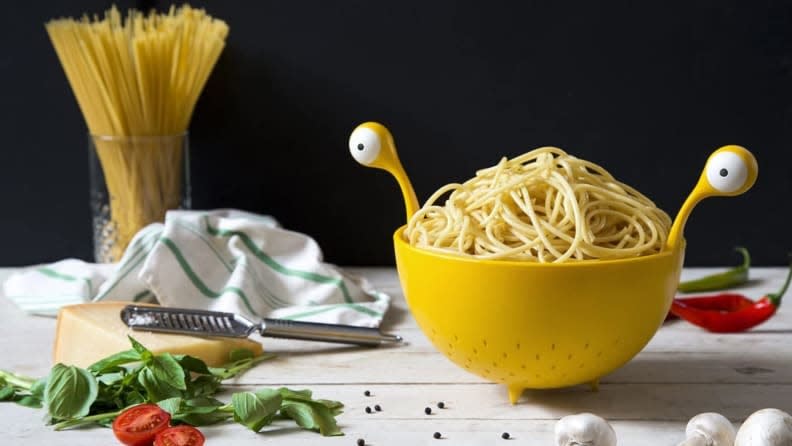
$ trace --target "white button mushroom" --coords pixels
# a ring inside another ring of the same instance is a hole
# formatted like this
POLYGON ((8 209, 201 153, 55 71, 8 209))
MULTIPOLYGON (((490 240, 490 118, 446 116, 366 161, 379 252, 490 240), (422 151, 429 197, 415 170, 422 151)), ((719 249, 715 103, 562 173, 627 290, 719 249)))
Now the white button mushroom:
POLYGON ((616 446, 617 442, 615 431, 607 421, 596 415, 589 413, 581 413, 564 417, 557 422, 555 426, 555 438, 557 446, 577 446, 581 445, 590 446, 616 446))
POLYGON ((723 416, 717 413, 702 413, 691 418, 686 427, 686 439, 677 446, 734 446, 735 430, 731 422, 723 416))
POLYGON ((792 445, 792 417, 787 413, 777 409, 771 408, 760 410, 752 414, 742 425, 737 434, 734 446, 788 446, 792 445))

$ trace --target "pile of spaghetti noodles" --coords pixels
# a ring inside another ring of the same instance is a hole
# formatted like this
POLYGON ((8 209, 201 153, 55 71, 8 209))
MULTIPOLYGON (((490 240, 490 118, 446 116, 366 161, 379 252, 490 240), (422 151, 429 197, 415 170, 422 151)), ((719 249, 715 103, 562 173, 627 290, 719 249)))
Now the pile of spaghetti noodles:
POLYGON ((110 197, 111 226, 115 239, 110 260, 117 260, 134 234, 145 225, 163 219, 165 211, 180 206, 181 194, 184 137, 196 102, 225 44, 228 28, 225 22, 213 18, 203 11, 185 5, 162 14, 152 12, 147 15, 132 9, 124 19, 115 7, 107 11, 102 18, 59 19, 48 22, 46 28, 93 138, 110 197))
POLYGON ((495 166, 478 171, 475 177, 462 184, 449 184, 436 191, 422 208, 410 219, 405 235, 411 245, 433 251, 483 259, 505 259, 541 262, 563 262, 580 260, 625 258, 652 254, 663 250, 671 224, 669 216, 641 193, 617 180, 603 168, 593 163, 576 158, 557 148, 544 147, 509 160, 504 158, 495 166), (444 204, 438 203, 448 194, 444 204))

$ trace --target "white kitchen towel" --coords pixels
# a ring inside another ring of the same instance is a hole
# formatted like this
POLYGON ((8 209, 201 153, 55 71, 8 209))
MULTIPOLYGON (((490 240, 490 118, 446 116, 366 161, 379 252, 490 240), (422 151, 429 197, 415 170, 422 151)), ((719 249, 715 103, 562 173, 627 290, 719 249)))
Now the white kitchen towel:
POLYGON ((256 318, 267 317, 377 327, 390 303, 389 296, 372 288, 364 279, 352 277, 322 260, 322 254, 316 242, 306 235, 280 228, 273 218, 235 210, 212 211, 169 211, 163 224, 152 224, 143 229, 134 237, 119 263, 112 265, 93 264, 70 259, 12 275, 4 284, 5 295, 26 312, 44 315, 55 315, 61 306, 76 303, 105 300, 141 301, 155 299, 162 305, 233 312, 256 318))

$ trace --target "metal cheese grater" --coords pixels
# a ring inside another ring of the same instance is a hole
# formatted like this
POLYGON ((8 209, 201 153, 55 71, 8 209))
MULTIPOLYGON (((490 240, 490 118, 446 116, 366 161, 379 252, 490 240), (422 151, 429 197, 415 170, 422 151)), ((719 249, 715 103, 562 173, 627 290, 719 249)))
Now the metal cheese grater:
POLYGON ((255 332, 265 337, 295 339, 372 346, 402 342, 402 338, 396 335, 382 334, 378 329, 335 324, 303 322, 279 319, 264 319, 258 323, 233 313, 177 308, 128 305, 121 311, 120 316, 123 322, 132 329, 139 330, 209 336, 244 338, 255 332))

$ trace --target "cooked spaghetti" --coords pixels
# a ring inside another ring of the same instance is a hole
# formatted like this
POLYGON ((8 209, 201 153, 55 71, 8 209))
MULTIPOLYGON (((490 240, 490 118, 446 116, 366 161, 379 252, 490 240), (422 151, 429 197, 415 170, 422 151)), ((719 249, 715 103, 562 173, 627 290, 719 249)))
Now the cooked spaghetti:
POLYGON ((620 182, 599 165, 571 156, 559 148, 543 147, 509 160, 504 158, 495 166, 478 171, 475 177, 462 184, 449 184, 436 191, 410 220, 405 235, 411 245, 428 250, 482 259, 505 259, 555 263, 580 260, 625 258, 659 253, 664 248, 671 225, 671 218, 646 197, 634 189, 620 182), (442 197, 450 193, 444 204, 439 204, 442 197))
POLYGON ((110 197, 111 219, 107 232, 115 235, 111 255, 102 261, 117 260, 135 233, 149 223, 162 220, 166 211, 180 205, 184 136, 198 98, 225 44, 228 28, 225 22, 211 17, 203 11, 185 5, 163 14, 152 12, 147 15, 131 9, 125 20, 115 7, 106 12, 103 18, 59 19, 47 22, 46 29, 92 135, 110 197))

